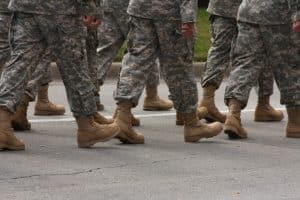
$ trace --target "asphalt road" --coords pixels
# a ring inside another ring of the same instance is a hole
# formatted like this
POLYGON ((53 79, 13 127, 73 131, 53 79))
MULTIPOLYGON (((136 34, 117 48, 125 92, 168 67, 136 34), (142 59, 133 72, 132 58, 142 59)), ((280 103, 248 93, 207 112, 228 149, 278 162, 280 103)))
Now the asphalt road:
MULTIPOLYGON (((75 141, 76 126, 69 111, 64 117, 37 117, 32 115, 32 103, 29 116, 32 122, 32 130, 27 132, 18 132, 17 136, 23 139, 26 144, 26 151, 20 152, 12 152, 4 151, 0 152, 0 200, 100 200, 104 199, 137 200, 147 199, 178 200, 198 199, 209 200, 275 200, 279 199, 300 200, 300 194, 300 141, 296 139, 288 139, 284 137, 284 128, 286 121, 278 123, 253 123, 253 112, 256 102, 256 96, 253 91, 248 106, 243 114, 243 122, 249 133, 249 139, 241 141, 230 141, 224 133, 215 138, 201 141, 196 144, 183 143, 183 128, 174 126, 175 116, 174 110, 167 112, 145 112, 139 107, 133 112, 142 118, 142 126, 137 129, 146 136, 146 145, 124 145, 116 140, 97 145, 91 149, 78 149, 75 141)), ((111 115, 115 107, 115 103, 112 97, 112 92, 115 87, 115 83, 111 81, 104 86, 102 93, 102 100, 106 107, 105 115, 111 115)), ((67 106, 64 89, 60 82, 56 82, 51 85, 50 94, 52 100, 67 106)), ((220 109, 226 111, 223 101, 224 85, 217 94, 217 104, 220 109)), ((275 107, 281 108, 277 89, 272 98, 272 103, 275 107)), ((159 91, 162 97, 167 97, 168 93, 165 85, 161 84, 159 91)))

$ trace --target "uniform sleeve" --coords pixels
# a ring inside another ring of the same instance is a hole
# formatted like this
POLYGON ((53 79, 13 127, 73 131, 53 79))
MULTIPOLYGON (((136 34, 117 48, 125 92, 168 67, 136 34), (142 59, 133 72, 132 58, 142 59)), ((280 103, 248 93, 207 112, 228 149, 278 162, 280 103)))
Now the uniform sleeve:
POLYGON ((180 9, 182 22, 185 23, 192 22, 196 22, 197 14, 197 10, 198 6, 197 2, 199 1, 195 0, 182 0, 180 9))
POLYGON ((101 2, 101 0, 76 0, 78 5, 78 14, 83 15, 88 15, 93 16, 99 19, 102 19, 103 14, 103 10, 101 2))
POLYGON ((300 0, 288 0, 291 12, 292 12, 292 19, 293 23, 295 21, 299 21, 300 19, 300 0))

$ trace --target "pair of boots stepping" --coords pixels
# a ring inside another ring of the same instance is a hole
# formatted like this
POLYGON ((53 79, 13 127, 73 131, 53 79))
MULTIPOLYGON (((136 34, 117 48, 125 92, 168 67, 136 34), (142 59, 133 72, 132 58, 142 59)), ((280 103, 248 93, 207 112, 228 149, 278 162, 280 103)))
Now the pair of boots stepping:
MULTIPOLYGON (((49 101, 48 92, 49 85, 48 84, 39 86, 38 90, 37 101, 35 105, 34 115, 63 115, 65 112, 65 107, 61 105, 55 104, 49 101)), ((17 131, 24 131, 29 130, 31 129, 31 125, 29 122, 27 118, 27 112, 30 100, 31 101, 32 100, 28 95, 24 94, 21 99, 20 103, 17 108, 16 112, 12 117, 12 127, 17 131)))
MULTIPOLYGON (((199 117, 205 118, 208 122, 217 121, 224 123, 224 131, 231 139, 238 138, 242 139, 247 137, 247 131, 243 127, 241 123, 241 110, 243 106, 241 102, 233 99, 229 101, 229 112, 227 116, 219 111, 216 107, 214 101, 214 97, 216 88, 212 86, 204 87, 203 99, 199 105, 198 112, 199 117)), ((275 110, 270 104, 270 96, 265 96, 260 98, 259 98, 257 106, 255 110, 254 121, 261 122, 277 121, 281 121, 284 117, 283 112, 275 110)), ((287 108, 288 116, 289 117, 288 122, 286 129, 286 137, 300 137, 300 122, 294 119, 300 118, 299 112, 299 108, 287 108), (298 115, 298 117, 294 117, 298 115)))

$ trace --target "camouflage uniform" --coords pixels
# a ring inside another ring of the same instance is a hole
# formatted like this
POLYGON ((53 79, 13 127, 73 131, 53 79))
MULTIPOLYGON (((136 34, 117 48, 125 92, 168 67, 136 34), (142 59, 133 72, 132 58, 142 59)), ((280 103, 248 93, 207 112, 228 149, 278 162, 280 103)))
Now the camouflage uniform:
MULTIPOLYGON (((0 105, 14 112, 17 104, 20 100, 25 88, 24 86, 30 78, 31 70, 30 66, 35 66, 39 63, 47 63, 50 55, 53 60, 57 63, 65 85, 71 110, 75 116, 88 116, 96 112, 96 105, 93 96, 94 87, 91 81, 88 70, 87 65, 85 41, 86 35, 86 30, 79 19, 80 14, 88 14, 95 13, 95 5, 89 2, 78 0, 52 1, 26 0, 11 0, 9 6, 10 10, 15 11, 12 22, 11 33, 11 41, 12 47, 11 60, 6 64, 0 82, 0 105)), ((48 67, 44 64, 43 66, 48 67)))
POLYGON ((2 0, 0 3, 0 67, 2 67, 8 59, 10 55, 10 51, 8 37, 9 27, 9 23, 11 19, 11 14, 9 10, 7 8, 9 0, 2 0))
MULTIPOLYGON (((9 44, 9 29, 10 23, 12 19, 12 15, 11 11, 7 9, 9 2, 9 0, 2 0, 0 3, 0 67, 2 72, 2 67, 9 59, 11 50, 9 44)), ((52 81, 50 68, 47 69, 45 74, 45 68, 43 68, 41 72, 37 70, 32 74, 32 78, 28 85, 25 92, 33 101, 35 99, 37 88, 38 85, 43 84, 41 85, 47 84, 52 81)), ((50 64, 50 60, 49 62, 46 64, 50 64)), ((37 67, 38 70, 41 67, 37 67)))
POLYGON ((275 0, 271 1, 255 0, 244 0, 240 7, 238 17, 238 34, 236 46, 233 53, 233 65, 236 69, 231 73, 225 95, 226 103, 230 99, 236 99, 240 101, 246 106, 251 88, 254 86, 265 66, 271 66, 281 93, 281 103, 289 105, 300 104, 300 72, 299 68, 300 64, 300 57, 299 48, 296 44, 300 39, 300 35, 292 32, 291 23, 293 16, 296 16, 300 11, 296 3, 297 0, 275 0))
POLYGON ((87 58, 89 73, 90 76, 93 84, 94 84, 95 88, 94 94, 95 96, 95 101, 100 102, 100 97, 99 93, 100 89, 100 85, 98 79, 98 70, 99 60, 97 56, 97 48, 99 44, 98 39, 98 33, 97 29, 90 29, 88 30, 87 31, 86 46, 87 54, 87 58))
MULTIPOLYGON (((99 45, 98 49, 99 63, 99 72, 98 79, 101 85, 103 84, 110 66, 117 55, 118 52, 126 40, 129 29, 129 16, 127 13, 127 8, 130 0, 103 0, 103 5, 106 11, 104 14, 103 23, 101 27, 100 25, 99 32, 99 45)), ((146 84, 150 86, 157 86, 159 83, 159 69, 156 61, 153 65, 146 84)))
MULTIPOLYGON (((237 22, 236 18, 239 6, 243 0, 234 0, 236 1, 228 0, 211 0, 209 4, 208 11, 211 15, 210 19, 211 25, 212 42, 212 46, 209 51, 207 60, 206 69, 203 77, 202 84, 203 88, 207 85, 213 85, 218 89, 221 84, 224 78, 225 73, 228 69, 231 64, 230 62, 231 58, 231 52, 234 47, 236 38, 238 33, 237 22)), ((274 82, 273 75, 269 66, 265 66, 264 72, 260 74, 260 78, 258 80, 258 94, 260 97, 272 95, 274 82)))
POLYGON ((182 113, 190 113, 196 111, 198 98, 197 89, 195 78, 192 68, 194 39, 187 39, 182 36, 180 27, 182 23, 191 22, 195 22, 196 16, 197 0, 181 0, 177 1, 171 0, 131 0, 128 8, 128 12, 131 16, 130 29, 128 36, 128 52, 124 57, 122 70, 120 76, 120 80, 115 95, 116 100, 119 102, 126 100, 130 100, 135 107, 142 92, 149 74, 156 59, 159 59, 161 68, 164 73, 164 77, 169 87, 170 93, 170 98, 174 103, 175 109, 182 113))

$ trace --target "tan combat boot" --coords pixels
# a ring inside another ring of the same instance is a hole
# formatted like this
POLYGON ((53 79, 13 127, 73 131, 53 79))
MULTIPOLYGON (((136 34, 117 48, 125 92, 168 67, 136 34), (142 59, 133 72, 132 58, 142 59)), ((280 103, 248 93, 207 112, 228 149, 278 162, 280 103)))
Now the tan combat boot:
POLYGON ((144 142, 144 137, 143 135, 138 133, 133 129, 132 124, 132 116, 131 111, 132 105, 130 102, 126 101, 125 102, 121 102, 118 106, 117 110, 117 114, 115 120, 121 130, 119 134, 118 134, 116 138, 117 138, 122 142, 128 144, 143 144, 144 142))
POLYGON ((199 112, 198 113, 201 117, 201 115, 205 115, 204 119, 205 118, 208 122, 213 122, 218 121, 222 123, 224 123, 226 119, 226 115, 221 113, 215 105, 214 97, 215 95, 216 88, 213 86, 208 85, 203 88, 203 98, 201 102, 199 103, 199 107, 206 107, 208 112, 207 114, 199 112))
POLYGON ((109 119, 105 117, 99 113, 98 112, 94 114, 93 113, 94 120, 96 123, 101 124, 111 124, 115 121, 113 119, 109 119))
MULTIPOLYGON (((141 123, 139 118, 136 118, 131 112, 131 118, 132 126, 140 126, 141 123)), ((118 111, 118 106, 114 113, 113 118, 114 120, 116 118, 118 111)))
POLYGON ((88 148, 99 142, 105 142, 113 138, 118 134, 120 130, 117 124, 113 123, 108 125, 101 125, 95 122, 93 116, 86 117, 84 116, 79 116, 81 117, 76 117, 76 121, 78 126, 77 139, 79 149, 80 148, 88 148))
POLYGON ((47 85, 40 85, 38 89, 38 93, 37 100, 35 107, 35 111, 34 114, 37 115, 62 115, 65 113, 65 109, 64 106, 55 104, 49 101, 48 94, 48 90, 49 84, 45 84, 47 85))
POLYGON ((286 136, 290 138, 300 138, 300 108, 287 108, 288 118, 288 122, 286 128, 286 136))
POLYGON ((144 100, 143 110, 150 111, 168 110, 169 110, 173 107, 173 103, 172 102, 168 100, 164 100, 159 97, 158 94, 157 90, 157 86, 146 86, 146 96, 144 100))
MULTIPOLYGON (((185 125, 184 124, 184 114, 181 113, 177 111, 176 114, 176 125, 181 126, 185 125)), ((203 119, 208 112, 206 108, 204 107, 198 107, 197 111, 198 113, 198 118, 199 120, 203 119)))
POLYGON ((17 139, 12 131, 11 126, 11 120, 12 114, 2 108, 0 108, 0 149, 5 150, 24 150, 25 148, 25 147, 24 143, 17 139))
POLYGON ((206 124, 204 124, 198 119, 197 114, 195 111, 194 113, 184 114, 185 122, 184 130, 184 134, 185 142, 197 142, 203 138, 211 138, 218 135, 222 131, 222 127, 221 123, 217 122, 212 123, 208 125, 206 124))
POLYGON ((27 111, 29 103, 31 99, 28 95, 24 94, 21 99, 20 103, 17 108, 16 112, 12 117, 12 121, 11 121, 13 129, 16 131, 24 131, 29 130, 31 129, 31 125, 28 120, 27 117, 27 111))
POLYGON ((281 121, 284 117, 284 115, 282 111, 278 111, 273 108, 270 104, 270 96, 263 96, 265 97, 260 97, 258 101, 257 108, 256 106, 254 121, 260 122, 277 121, 281 121))
POLYGON ((245 129, 243 127, 241 123, 241 114, 242 104, 240 101, 233 99, 232 98, 229 102, 229 113, 227 116, 226 123, 225 121, 224 128, 224 132, 229 135, 227 136, 231 139, 243 139, 247 138, 247 133, 245 129))

